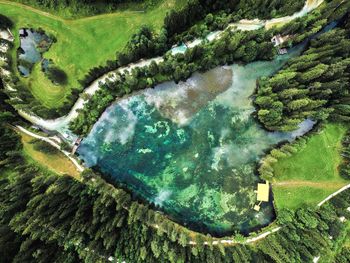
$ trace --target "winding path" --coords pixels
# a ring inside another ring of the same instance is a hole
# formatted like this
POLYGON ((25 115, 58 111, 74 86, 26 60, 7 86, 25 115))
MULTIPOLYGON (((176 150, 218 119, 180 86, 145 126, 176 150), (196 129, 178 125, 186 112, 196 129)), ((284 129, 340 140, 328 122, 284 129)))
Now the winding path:
MULTIPOLYGON (((250 20, 242 20, 237 23, 232 23, 227 27, 236 30, 246 31, 255 30, 263 27, 268 28, 278 24, 284 24, 296 18, 301 17, 313 10, 322 4, 324 0, 307 0, 302 10, 290 16, 263 21, 258 19, 250 20)), ((78 116, 78 110, 83 108, 83 106, 89 101, 82 98, 86 96, 80 96, 72 108, 68 115, 52 120, 47 120, 26 112, 19 110, 19 114, 32 123, 41 127, 47 130, 55 130, 62 133, 66 132, 69 122, 78 116)), ((158 57, 147 60, 143 60, 118 69, 108 73, 95 80, 92 84, 83 91, 83 95, 87 93, 88 97, 94 95, 99 89, 101 83, 105 83, 109 79, 113 80, 118 72, 130 71, 134 68, 148 66, 152 61, 159 63, 163 61, 163 57, 158 57)), ((38 135, 27 130, 20 126, 16 126, 19 130, 33 137, 44 141, 58 149, 72 161, 79 171, 83 171, 84 167, 79 164, 68 152, 62 150, 58 144, 50 138, 38 135)), ((255 237, 250 238, 242 242, 239 242, 232 239, 220 240, 216 240, 211 243, 214 245, 218 245, 219 243, 227 245, 233 245, 239 243, 252 243, 262 239, 273 233, 279 231, 282 227, 276 227, 255 237)), ((45 16, 49 16, 58 20, 65 20, 49 13, 30 7, 21 4, 0 0, 0 3, 5 3, 15 5, 17 5, 45 16)), ((350 188, 350 184, 349 184, 328 197, 317 205, 320 206, 333 197, 346 189, 350 188)), ((210 41, 220 38, 223 31, 212 32, 212 34, 206 38, 210 41)), ((187 45, 191 48, 202 43, 202 40, 197 39, 187 45)), ((189 245, 196 245, 196 242, 190 240, 189 245)), ((85 18, 87 19, 94 19, 93 18, 85 18)), ((208 245, 208 242, 203 243, 208 245)))
POLYGON ((61 152, 67 157, 68 157, 70 161, 74 164, 79 172, 80 172, 84 171, 84 167, 77 162, 77 160, 72 157, 69 152, 62 150, 59 144, 52 139, 53 138, 41 136, 30 131, 22 127, 23 126, 16 125, 15 127, 22 132, 34 138, 44 141, 48 143, 57 149, 61 152))
MULTIPOLYGON (((78 110, 83 108, 88 101, 83 99, 84 96, 80 96, 72 108, 68 115, 52 120, 47 120, 39 117, 31 113, 19 110, 19 114, 30 122, 47 130, 55 130, 63 134, 65 138, 69 138, 72 142, 74 139, 68 130, 68 124, 78 116, 78 110)), ((255 30, 264 27, 268 28, 276 24, 284 24, 296 18, 301 17, 318 7, 325 0, 307 0, 302 10, 290 16, 263 21, 258 19, 250 20, 242 20, 239 22, 230 24, 227 28, 234 30, 239 30, 246 31, 255 30)), ((134 68, 147 66, 153 61, 159 63, 163 61, 163 57, 158 57, 146 60, 143 60, 118 69, 109 73, 105 74, 96 80, 82 92, 90 96, 94 95, 100 88, 100 83, 105 83, 109 79, 113 79, 116 75, 117 72, 130 71, 134 68)), ((220 38, 223 31, 216 31, 218 32, 213 32, 207 36, 207 40, 210 41, 220 38)), ((191 48, 202 43, 202 39, 197 39, 187 45, 191 48)), ((42 13, 47 16, 52 14, 37 10, 37 12, 42 13)), ((0 2, 4 2, 8 3, 8 1, 0 1, 0 2)), ((176 46, 171 52, 177 48, 176 46)), ((180 53, 177 50, 176 53, 180 53)), ((28 8, 32 10, 29 6, 28 8)))

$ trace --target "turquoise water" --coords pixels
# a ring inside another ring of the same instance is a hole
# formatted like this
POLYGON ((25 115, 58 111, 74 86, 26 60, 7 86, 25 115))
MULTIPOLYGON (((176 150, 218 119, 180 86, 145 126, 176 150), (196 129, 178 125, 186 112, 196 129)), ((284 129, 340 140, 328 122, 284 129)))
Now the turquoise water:
POLYGON ((313 121, 305 121, 297 132, 289 133, 274 133, 263 130, 252 116, 254 109, 250 97, 254 92, 257 78, 270 75, 281 67, 290 57, 295 56, 300 52, 300 48, 269 62, 257 62, 246 65, 236 65, 220 67, 203 74, 196 74, 185 82, 178 83, 167 82, 129 97, 121 99, 107 109, 81 144, 78 150, 81 159, 90 167, 94 166, 117 182, 124 184, 137 196, 147 200, 176 220, 196 230, 207 232, 216 235, 222 235, 236 230, 246 233, 271 222, 274 217, 273 206, 266 202, 258 213, 252 209, 256 200, 255 190, 260 179, 255 175, 256 163, 269 147, 284 140, 290 140, 310 129, 313 125, 313 121))
POLYGON ((171 49, 171 54, 174 55, 179 53, 183 53, 181 54, 185 53, 186 49, 187 51, 187 47, 183 42, 182 44, 171 49))

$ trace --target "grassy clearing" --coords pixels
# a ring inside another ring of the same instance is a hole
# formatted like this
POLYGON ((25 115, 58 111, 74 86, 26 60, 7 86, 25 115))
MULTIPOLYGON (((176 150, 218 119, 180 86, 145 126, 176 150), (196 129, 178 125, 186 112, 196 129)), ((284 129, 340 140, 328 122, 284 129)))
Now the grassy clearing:
POLYGON ((23 133, 20 133, 23 145, 23 149, 24 155, 28 162, 34 162, 41 167, 49 170, 55 173, 60 175, 67 174, 77 179, 80 179, 80 174, 74 165, 66 156, 56 149, 52 154, 46 154, 40 151, 38 151, 34 148, 34 144, 31 143, 34 139, 28 135, 23 133))
MULTIPOLYGON (((16 46, 19 46, 18 30, 23 27, 42 28, 48 33, 53 35, 58 39, 57 43, 53 44, 49 51, 44 54, 44 58, 51 58, 57 66, 65 71, 68 76, 68 83, 63 87, 58 87, 51 83, 41 71, 39 67, 34 68, 31 78, 20 78, 29 87, 36 98, 42 103, 49 108, 56 108, 62 105, 64 102, 65 95, 70 93, 71 89, 79 86, 78 80, 82 78, 92 67, 103 65, 107 60, 114 59, 116 51, 121 51, 130 38, 137 30, 141 25, 146 24, 150 25, 157 30, 161 28, 166 12, 174 7, 183 5, 184 1, 180 0, 165 0, 160 4, 152 9, 142 13, 125 10, 113 13, 84 18, 75 20, 66 20, 56 16, 27 6, 12 2, 0 0, 0 13, 9 17, 15 22, 15 28, 13 33, 16 37, 16 46)), ((13 50, 12 58, 16 59, 16 51, 13 50)))
POLYGON ((303 205, 309 205, 314 206, 330 194, 334 192, 349 182, 340 177, 337 169, 341 161, 340 151, 341 149, 341 141, 347 130, 345 126, 338 124, 327 124, 323 130, 318 134, 312 136, 305 147, 289 157, 281 159, 273 165, 276 181, 274 182, 273 189, 275 204, 277 209, 286 208, 295 209, 303 205))

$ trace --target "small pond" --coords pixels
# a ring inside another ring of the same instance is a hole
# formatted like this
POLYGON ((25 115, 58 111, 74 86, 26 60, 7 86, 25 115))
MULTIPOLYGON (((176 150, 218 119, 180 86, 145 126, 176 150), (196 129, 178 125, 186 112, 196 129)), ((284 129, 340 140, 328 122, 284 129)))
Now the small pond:
POLYGON ((19 30, 20 40, 20 47, 18 50, 18 69, 22 76, 26 77, 30 75, 31 70, 36 63, 42 60, 42 54, 47 51, 50 47, 52 43, 52 39, 46 35, 43 31, 23 28, 19 30))
POLYGON ((124 184, 136 195, 152 203, 176 220, 196 230, 207 232, 216 235, 222 235, 238 230, 245 234, 252 230, 270 223, 275 218, 272 203, 265 203, 259 212, 253 211, 253 206, 256 201, 255 189, 259 180, 255 172, 256 164, 267 149, 284 140, 291 140, 312 128, 314 122, 306 120, 297 132, 288 133, 268 132, 262 129, 252 116, 254 109, 250 96, 254 93, 257 79, 262 76, 268 76, 280 68, 289 58, 297 55, 301 51, 300 47, 292 50, 289 54, 277 57, 274 61, 219 67, 203 74, 196 73, 186 81, 178 84, 167 82, 129 97, 121 99, 107 109, 81 144, 78 150, 81 159, 90 167, 95 167, 118 183, 124 184))

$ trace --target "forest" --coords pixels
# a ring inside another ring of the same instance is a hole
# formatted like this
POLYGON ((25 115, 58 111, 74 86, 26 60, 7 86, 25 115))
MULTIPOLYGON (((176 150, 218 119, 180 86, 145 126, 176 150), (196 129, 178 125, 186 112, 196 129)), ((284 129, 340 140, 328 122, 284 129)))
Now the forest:
MULTIPOLYGON (((236 21, 240 19, 254 17, 269 18, 286 15, 290 15, 301 9, 304 4, 304 0, 292 1, 239 1, 235 0, 229 1, 203 1, 193 0, 188 2, 180 9, 169 10, 168 14, 164 20, 164 25, 162 29, 157 31, 152 28, 142 29, 131 38, 128 45, 122 50, 116 50, 116 56, 105 61, 105 66, 98 66, 90 69, 86 76, 78 80, 80 85, 74 86, 64 99, 65 103, 58 107, 49 107, 38 100, 26 86, 22 84, 20 80, 15 77, 11 80, 18 91, 17 96, 20 100, 14 100, 18 107, 29 109, 37 115, 44 118, 50 119, 59 117, 67 114, 69 110, 78 98, 80 92, 90 84, 94 80, 104 74, 119 67, 136 61, 143 58, 148 58, 163 54, 172 47, 171 46, 187 39, 191 39, 199 35, 198 31, 203 33, 203 28, 188 31, 188 33, 178 34, 188 30, 191 27, 204 21, 208 25, 204 31, 222 29, 227 23, 236 21), (210 17, 219 18, 214 21, 210 22, 210 17), (251 8, 253 4, 257 7, 255 9, 251 8), (224 21, 219 17, 225 17, 224 21), (232 11, 234 15, 229 15, 232 11)), ((77 16, 84 16, 110 12, 118 8, 120 2, 124 1, 87 1, 45 1, 17 0, 29 5, 40 8, 46 11, 52 11, 65 17, 71 18, 77 16)), ((135 7, 137 12, 142 11, 148 12, 147 9, 164 1, 138 1, 139 5, 135 7)))
POLYGON ((341 154, 343 158, 343 162, 339 168, 340 171, 340 175, 346 179, 350 179, 350 133, 349 131, 343 139, 342 146, 343 144, 343 149, 341 154))
POLYGON ((1 92, 0 158, 1 187, 0 196, 0 255, 3 262, 107 262, 115 260, 124 260, 128 262, 288 262, 302 262, 309 261, 321 254, 336 258, 336 262, 343 262, 350 255, 346 248, 335 254, 333 250, 341 241, 347 230, 344 224, 338 219, 343 216, 349 217, 350 195, 349 191, 344 192, 320 208, 301 208, 294 212, 287 210, 279 211, 277 224, 283 227, 279 231, 253 244, 222 245, 219 240, 218 244, 213 244, 214 238, 190 231, 170 220, 165 216, 145 205, 133 200, 128 193, 109 184, 93 172, 88 170, 84 172, 82 181, 65 176, 49 173, 34 165, 26 162, 22 155, 22 145, 17 134, 9 124, 20 121, 11 107, 6 104, 6 95, 1 92), (196 242, 196 245, 190 245, 189 241, 196 242))
MULTIPOLYGON (((27 162, 23 155, 23 145, 13 125, 20 123, 25 126, 30 126, 18 116, 14 107, 24 109, 27 105, 19 100, 11 105, 8 96, 0 79, 0 261, 5 262, 136 262, 192 262, 196 263, 209 262, 310 262, 321 255, 331 262, 349 262, 350 250, 345 244, 345 236, 349 236, 348 223, 341 218, 350 218, 350 191, 344 191, 320 207, 302 207, 294 211, 283 209, 279 211, 275 225, 282 227, 272 234, 253 243, 245 243, 246 239, 236 232, 235 244, 228 244, 217 238, 191 231, 173 221, 165 215, 156 211, 154 206, 135 200, 127 190, 110 184, 99 174, 91 170, 84 171, 80 181, 68 175, 59 175, 27 162)), ((350 25, 349 4, 339 11, 342 1, 333 0, 324 11, 292 22, 281 28, 248 32, 225 32, 219 40, 201 45, 175 56, 166 54, 162 63, 119 74, 115 80, 105 83, 91 99, 71 125, 71 129, 78 134, 86 135, 105 109, 116 99, 132 92, 169 80, 183 81, 197 71, 203 72, 220 65, 236 63, 247 63, 258 60, 270 60, 275 57, 276 51, 270 40, 273 35, 283 32, 294 36, 287 45, 294 45, 307 39, 335 19, 339 20, 338 27, 311 40, 301 56, 292 60, 281 70, 271 77, 258 80, 254 103, 258 108, 257 117, 267 129, 285 131, 295 129, 300 122, 306 118, 317 120, 349 121, 350 25)), ((163 33, 156 34, 149 28, 143 27, 132 38, 123 52, 118 53, 118 61, 112 58, 106 67, 93 69, 81 83, 85 86, 103 72, 142 58, 160 54, 169 48, 169 33, 177 40, 176 36, 206 16, 193 14, 205 6, 208 10, 202 10, 203 14, 225 10, 229 13, 241 8, 240 17, 258 16, 262 18, 281 15, 288 4, 299 10, 301 1, 283 1, 283 7, 281 1, 199 1, 192 1, 180 12, 171 12, 167 17, 163 33)), ((349 132, 343 140, 343 163, 340 168, 341 176, 349 179, 350 137, 349 132)), ((35 5, 39 5, 49 9, 61 4, 79 6, 82 1, 35 1, 35 5)), ((293 146, 289 144, 273 152, 270 157, 293 152, 293 146)), ((258 170, 265 180, 272 176, 269 166, 258 170)), ((21 98, 30 97, 30 92, 23 86, 17 96, 21 98)), ((11 27, 12 23, 6 17, 0 16, 0 24, 11 27)), ((29 103, 33 110, 38 107, 31 98, 29 103)), ((298 139, 295 144, 305 144, 304 139, 298 139)), ((36 147, 46 148, 42 143, 36 147)))
MULTIPOLYGON (((145 3, 148 1, 142 0, 14 0, 17 2, 35 7, 50 12, 57 12, 61 15, 65 17, 70 18, 80 17, 112 12, 118 9, 120 4, 139 3, 145 3)), ((159 0, 150 1, 153 5, 159 0)))
POLYGON ((339 28, 332 30, 311 41, 308 49, 299 57, 289 62, 286 67, 270 78, 260 80, 255 104, 259 107, 258 116, 259 120, 270 130, 279 130, 286 131, 295 129, 300 122, 306 118, 311 118, 315 120, 324 120, 328 118, 333 120, 348 121, 350 116, 349 99, 349 76, 350 62, 349 58, 350 46, 349 31, 350 33, 349 14, 342 23, 339 28))

